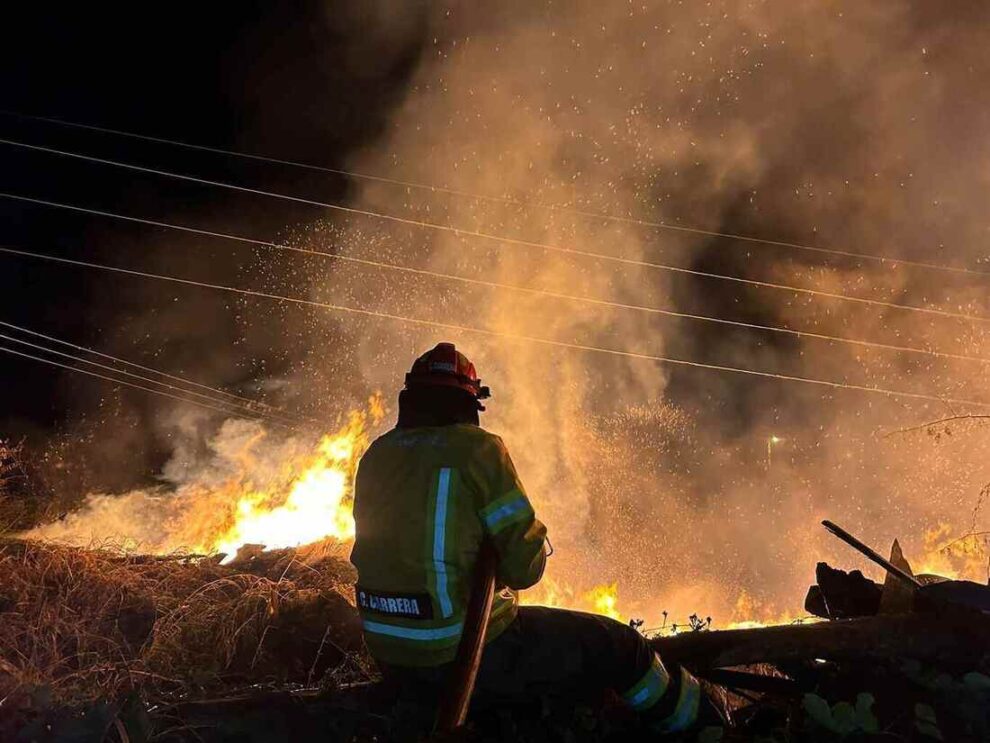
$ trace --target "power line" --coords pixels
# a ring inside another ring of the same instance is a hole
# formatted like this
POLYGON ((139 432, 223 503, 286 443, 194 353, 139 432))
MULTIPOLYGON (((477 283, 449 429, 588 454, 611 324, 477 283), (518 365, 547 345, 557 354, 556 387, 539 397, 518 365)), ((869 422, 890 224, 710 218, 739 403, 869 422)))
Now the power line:
MULTIPOLYGON (((303 419, 282 409, 257 400, 232 393, 225 390, 200 383, 150 367, 79 345, 17 325, 8 322, 0 321, 0 326, 70 348, 88 353, 114 362, 123 365, 138 369, 180 382, 184 384, 211 392, 218 397, 229 398, 237 404, 243 403, 245 407, 252 408, 256 406, 280 415, 298 422, 303 419)), ((159 381, 135 375, 139 378, 159 384, 159 381)), ((109 368, 118 373, 128 373, 124 371, 110 367, 104 367, 109 368)), ((81 357, 77 359, 87 363, 91 363, 81 357)), ((193 392, 189 391, 190 394, 198 394, 193 392)))
MULTIPOLYGON (((331 253, 230 234, 88 208, 13 194, 0 192, 0 196, 29 203, 73 211, 248 244, 269 249, 312 255, 385 269, 422 275, 447 281, 456 281, 503 290, 508 290, 593 305, 660 315, 683 319, 708 322, 747 329, 779 333, 831 342, 843 343, 882 350, 983 363, 990 363, 990 359, 966 354, 958 354, 832 335, 777 326, 731 320, 711 316, 680 312, 654 307, 593 298, 480 279, 356 257, 338 253, 331 253)), ((903 309, 925 311, 925 308, 915 308, 905 305, 897 305, 903 309)), ((986 321, 990 320, 973 315, 972 319, 986 321)))
MULTIPOLYGON (((0 351, 10 354, 101 379, 122 386, 129 387, 197 406, 230 415, 244 415, 243 412, 236 411, 194 400, 122 380, 95 372, 73 366, 23 352, 1 345, 0 351)), ((269 420, 268 424, 292 430, 291 427, 277 421, 269 420)), ((255 421, 263 419, 255 417, 255 421)))
POLYGON ((476 334, 509 340, 535 343, 573 350, 716 371, 742 374, 763 378, 817 385, 833 389, 845 389, 889 396, 943 403, 990 407, 990 402, 938 396, 799 376, 782 374, 641 353, 563 341, 522 334, 510 333, 475 327, 408 317, 401 315, 240 288, 130 269, 4 247, 0 247, 1 253, 89 268, 233 293, 368 317, 372 317, 422 326, 476 334))
POLYGON ((287 417, 260 412, 246 405, 226 401, 219 398, 179 387, 169 383, 160 381, 138 374, 86 359, 76 355, 67 353, 22 339, 0 333, 0 339, 26 346, 50 354, 93 366, 114 373, 141 380, 164 388, 173 391, 203 399, 216 405, 223 405, 242 414, 248 414, 270 420, 277 420, 288 424, 297 425, 300 421, 287 417))
POLYGON ((31 115, 10 111, 0 111, 4 115, 27 120, 39 121, 77 129, 92 131, 193 150, 294 167, 358 179, 472 199, 528 208, 536 208, 660 230, 666 230, 792 249, 832 256, 960 274, 988 276, 990 272, 973 269, 829 248, 801 243, 759 237, 745 234, 725 232, 599 212, 562 205, 473 192, 414 181, 410 181, 298 161, 237 151, 109 128, 79 123, 56 118, 31 115))
POLYGON ((247 187, 76 153, 0 138, 0 143, 23 148, 170 178, 318 207, 390 221, 407 225, 450 232, 456 235, 488 240, 510 245, 535 248, 553 252, 684 274, 760 287, 786 291, 886 308, 911 311, 958 319, 990 322, 989 318, 927 307, 920 307, 752 279, 709 272, 565 247, 544 243, 500 236, 490 233, 462 229, 446 225, 403 217, 247 187))

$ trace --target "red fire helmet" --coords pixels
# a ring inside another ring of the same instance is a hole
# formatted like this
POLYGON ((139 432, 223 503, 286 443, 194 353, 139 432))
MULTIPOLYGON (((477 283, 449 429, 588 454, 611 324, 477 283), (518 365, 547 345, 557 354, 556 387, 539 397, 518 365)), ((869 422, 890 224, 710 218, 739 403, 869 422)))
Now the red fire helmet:
POLYGON ((421 386, 442 386, 455 387, 465 390, 478 400, 490 398, 490 389, 482 385, 472 362, 455 348, 453 343, 441 343, 418 358, 405 378, 406 389, 421 386))

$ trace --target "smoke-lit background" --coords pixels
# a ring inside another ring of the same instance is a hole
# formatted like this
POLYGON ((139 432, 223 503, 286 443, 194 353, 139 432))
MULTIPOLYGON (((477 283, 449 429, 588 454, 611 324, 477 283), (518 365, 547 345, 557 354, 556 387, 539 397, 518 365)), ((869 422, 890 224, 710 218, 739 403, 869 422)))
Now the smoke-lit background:
MULTIPOLYGON (((846 3, 403 3, 383 1, 311 4, 304 10, 242 4, 209 17, 119 18, 120 28, 88 15, 24 27, 4 75, 5 107, 454 189, 459 195, 191 152, 3 118, 5 136, 459 228, 459 234, 174 182, 3 148, 2 189, 506 285, 955 354, 990 357, 985 323, 665 271, 639 261, 961 314, 989 316, 986 276, 871 261, 707 234, 719 232, 984 271, 988 257, 986 205, 990 174, 989 9, 983 4, 846 3), (463 235, 466 230, 627 259, 616 261, 463 235), (700 230, 658 228, 595 213, 700 230)), ((661 609, 731 614, 743 590, 768 612, 797 608, 818 557, 860 565, 820 532, 819 519, 832 518, 881 547, 900 535, 910 558, 926 549, 924 533, 945 524, 942 541, 972 529, 990 439, 974 421, 952 425, 948 435, 886 434, 903 426, 986 409, 837 389, 537 343, 534 339, 967 400, 985 400, 986 363, 889 351, 716 324, 295 254, 279 253, 1 202, 6 244, 502 334, 433 328, 5 258, 0 276, 5 319, 332 421, 379 389, 392 399, 413 356, 441 339, 454 340, 475 362, 495 393, 484 424, 504 436, 555 544, 550 576, 583 587, 618 580, 623 611, 655 618, 661 609)), ((5 399, 0 433, 52 448, 67 492, 119 492, 148 483, 167 463, 209 461, 208 442, 222 418, 13 359, 2 359, 5 399)))

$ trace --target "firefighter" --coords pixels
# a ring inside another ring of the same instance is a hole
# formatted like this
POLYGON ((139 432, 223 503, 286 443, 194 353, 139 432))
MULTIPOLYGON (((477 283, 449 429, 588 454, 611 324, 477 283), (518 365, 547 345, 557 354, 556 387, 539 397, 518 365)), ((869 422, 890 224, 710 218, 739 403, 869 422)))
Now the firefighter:
POLYGON ((475 561, 483 540, 489 539, 497 554, 497 589, 476 684, 476 695, 509 702, 542 694, 586 698, 610 688, 660 732, 681 731, 694 725, 702 699, 698 683, 686 670, 666 667, 635 629, 606 617, 561 609, 518 605, 518 591, 535 585, 542 576, 546 561, 546 527, 538 520, 501 438, 479 427, 479 414, 490 390, 481 384, 473 364, 450 343, 441 343, 416 360, 399 395, 398 425, 372 443, 359 465, 355 486, 356 537, 351 559, 359 574, 356 595, 366 644, 386 675, 404 686, 434 693, 441 688, 458 646, 475 561))

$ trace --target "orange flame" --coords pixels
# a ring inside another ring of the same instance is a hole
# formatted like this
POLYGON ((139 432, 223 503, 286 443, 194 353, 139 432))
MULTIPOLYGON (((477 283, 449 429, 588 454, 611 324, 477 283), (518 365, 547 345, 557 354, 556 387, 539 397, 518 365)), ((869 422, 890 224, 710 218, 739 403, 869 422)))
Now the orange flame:
POLYGON ((580 610, 604 615, 622 622, 623 618, 618 609, 618 583, 597 585, 589 591, 581 592, 563 582, 545 576, 539 584, 521 594, 520 599, 521 604, 580 610))
POLYGON ((618 587, 616 582, 611 584, 598 586, 593 589, 585 597, 591 602, 594 612, 621 621, 621 616, 617 610, 618 594, 618 587))
POLYGON ((984 536, 975 534, 954 537, 952 528, 947 524, 942 523, 926 531, 923 536, 924 553, 916 565, 912 563, 915 574, 934 574, 957 580, 971 580, 985 583, 990 577, 990 563, 988 557, 987 541, 984 536))
POLYGON ((736 603, 729 622, 723 626, 715 622, 717 629, 748 629, 798 623, 810 623, 820 621, 818 618, 795 614, 789 611, 781 611, 777 608, 755 598, 743 589, 736 599, 736 603))
POLYGON ((269 548, 295 547, 330 538, 343 542, 350 541, 355 534, 352 483, 358 460, 369 444, 367 425, 369 416, 377 423, 383 412, 379 398, 371 398, 368 413, 352 412, 347 424, 334 435, 324 435, 311 454, 300 461, 288 463, 292 470, 299 472, 287 487, 245 492, 238 500, 234 509, 233 522, 226 530, 215 536, 208 547, 209 551, 226 553, 231 560, 240 547, 246 544, 259 544, 269 548))

